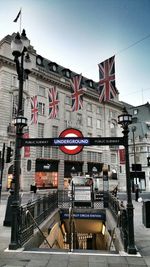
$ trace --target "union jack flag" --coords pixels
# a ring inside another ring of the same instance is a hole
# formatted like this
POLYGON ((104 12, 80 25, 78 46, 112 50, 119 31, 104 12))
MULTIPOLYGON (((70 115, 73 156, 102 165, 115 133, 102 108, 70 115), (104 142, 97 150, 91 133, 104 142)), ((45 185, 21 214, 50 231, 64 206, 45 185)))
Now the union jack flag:
POLYGON ((115 97, 118 93, 118 92, 115 85, 115 56, 112 57, 106 60, 98 65, 99 67, 99 89, 100 93, 99 98, 99 102, 106 101, 106 102, 110 100, 115 97))
POLYGON ((38 105, 37 96, 33 96, 32 98, 31 96, 31 124, 37 124, 38 118, 38 105))
POLYGON ((48 95, 49 101, 49 119, 51 119, 56 118, 58 111, 58 105, 60 101, 58 99, 58 93, 56 87, 57 86, 53 86, 53 87, 49 89, 48 95))
POLYGON ((82 109, 83 105, 83 98, 84 88, 81 88, 81 85, 82 75, 77 75, 73 77, 70 81, 72 89, 72 111, 77 111, 81 109, 82 109))

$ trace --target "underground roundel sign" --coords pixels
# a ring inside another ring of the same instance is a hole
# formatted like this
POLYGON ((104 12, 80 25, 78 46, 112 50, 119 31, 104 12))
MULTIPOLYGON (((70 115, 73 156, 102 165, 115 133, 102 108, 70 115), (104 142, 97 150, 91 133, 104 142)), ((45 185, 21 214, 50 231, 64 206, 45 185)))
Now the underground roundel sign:
MULTIPOLYGON (((61 132, 60 136, 59 137, 65 138, 65 137, 69 138, 70 137, 76 137, 74 138, 78 137, 76 138, 81 137, 83 137, 82 132, 78 130, 73 128, 68 128, 70 129, 67 129, 61 132)), ((59 147, 61 151, 67 154, 74 155, 82 151, 83 147, 83 144, 82 146, 80 145, 81 146, 75 145, 71 146, 61 146, 59 147)))

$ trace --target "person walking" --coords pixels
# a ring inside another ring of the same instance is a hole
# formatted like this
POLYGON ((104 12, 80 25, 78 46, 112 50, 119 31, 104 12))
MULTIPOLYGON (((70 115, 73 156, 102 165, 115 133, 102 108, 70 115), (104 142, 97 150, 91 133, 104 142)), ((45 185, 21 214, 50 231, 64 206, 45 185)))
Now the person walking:
POLYGON ((139 202, 138 201, 139 197, 139 191, 140 193, 139 186, 137 183, 135 186, 135 201, 139 202))

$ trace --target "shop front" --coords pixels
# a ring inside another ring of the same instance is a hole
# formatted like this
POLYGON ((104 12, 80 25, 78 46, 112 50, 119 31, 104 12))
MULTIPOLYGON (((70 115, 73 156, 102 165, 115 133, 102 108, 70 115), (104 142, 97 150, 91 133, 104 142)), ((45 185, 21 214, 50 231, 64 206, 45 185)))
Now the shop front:
POLYGON ((35 170, 35 184, 38 189, 59 188, 58 187, 58 167, 59 161, 48 159, 36 159, 35 170))
POLYGON ((81 176, 83 173, 83 162, 77 161, 65 161, 64 166, 64 187, 65 189, 68 188, 70 182, 73 176, 81 176))
POLYGON ((103 163, 99 163, 89 162, 87 163, 88 169, 88 174, 91 176, 100 176, 100 174, 102 171, 103 163))

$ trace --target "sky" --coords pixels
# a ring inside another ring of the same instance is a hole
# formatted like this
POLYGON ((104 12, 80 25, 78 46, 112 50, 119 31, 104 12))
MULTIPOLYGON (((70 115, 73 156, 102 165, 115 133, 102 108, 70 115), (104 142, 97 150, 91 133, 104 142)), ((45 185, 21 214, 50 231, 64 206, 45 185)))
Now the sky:
POLYGON ((150 8, 150 0, 6 0, 4 1, 0 0, 0 39, 14 32, 20 31, 20 18, 15 24, 13 21, 22 7, 21 28, 26 30, 26 34, 37 53, 46 58, 79 74, 82 73, 83 76, 98 82, 99 78, 99 73, 98 64, 115 55, 115 64, 116 86, 119 92, 119 100, 126 102, 135 106, 141 105, 150 102, 150 8))

